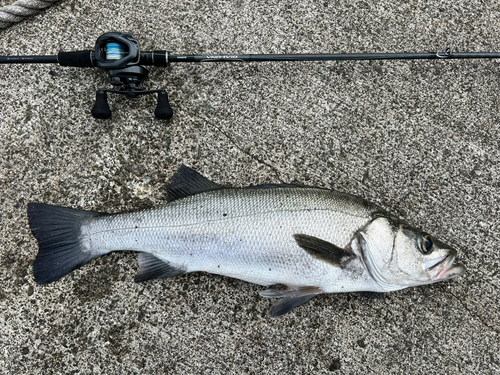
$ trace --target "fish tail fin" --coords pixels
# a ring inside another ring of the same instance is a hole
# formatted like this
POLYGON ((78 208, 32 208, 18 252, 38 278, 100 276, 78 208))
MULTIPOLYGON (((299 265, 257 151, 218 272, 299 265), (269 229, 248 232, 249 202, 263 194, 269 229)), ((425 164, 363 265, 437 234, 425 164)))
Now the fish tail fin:
POLYGON ((34 277, 36 282, 40 284, 47 284, 56 281, 96 257, 87 249, 82 245, 80 240, 81 234, 81 227, 84 220, 101 214, 91 211, 85 211, 39 203, 29 203, 27 209, 30 228, 39 245, 39 251, 33 264, 34 277))

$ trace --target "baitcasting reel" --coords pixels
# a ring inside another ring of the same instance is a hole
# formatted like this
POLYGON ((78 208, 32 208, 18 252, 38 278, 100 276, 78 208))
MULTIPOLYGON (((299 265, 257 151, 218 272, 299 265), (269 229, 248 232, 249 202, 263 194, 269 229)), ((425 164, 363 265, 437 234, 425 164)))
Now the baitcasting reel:
POLYGON ((102 88, 97 90, 95 104, 92 110, 92 114, 95 118, 102 119, 107 119, 111 117, 111 111, 107 99, 107 93, 114 93, 124 95, 129 98, 134 98, 140 95, 158 93, 158 98, 157 105, 154 113, 157 118, 162 119, 170 119, 173 115, 173 111, 168 101, 168 96, 165 90, 147 90, 139 84, 148 78, 148 70, 141 66, 141 55, 138 41, 132 34, 112 32, 102 35, 97 39, 92 58, 96 67, 107 71, 111 79, 111 84, 117 89, 106 89, 102 88))

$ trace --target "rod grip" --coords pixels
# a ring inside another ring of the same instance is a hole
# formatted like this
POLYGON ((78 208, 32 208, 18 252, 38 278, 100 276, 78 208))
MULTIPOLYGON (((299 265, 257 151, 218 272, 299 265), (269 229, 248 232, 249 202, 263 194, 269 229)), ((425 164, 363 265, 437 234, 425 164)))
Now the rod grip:
POLYGON ((61 66, 84 67, 94 67, 93 60, 93 51, 89 50, 83 50, 85 51, 63 52, 59 52, 58 57, 58 61, 61 66))

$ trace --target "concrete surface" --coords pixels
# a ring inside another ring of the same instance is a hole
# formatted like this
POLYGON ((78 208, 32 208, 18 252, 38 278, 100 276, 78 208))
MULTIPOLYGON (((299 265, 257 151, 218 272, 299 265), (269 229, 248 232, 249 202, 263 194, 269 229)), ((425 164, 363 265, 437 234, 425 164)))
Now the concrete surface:
MULTIPOLYGON (((149 88, 167 88, 176 117, 166 123, 153 118, 155 97, 130 100, 110 96, 113 118, 98 122, 89 115, 96 88, 109 84, 103 71, 43 65, 0 66, 0 372, 8 374, 223 374, 495 374, 500 373, 499 253, 500 123, 499 60, 350 62, 173 65, 167 69, 151 69, 149 88), (237 186, 268 182, 297 182, 337 189, 366 197, 458 248, 469 273, 451 282, 395 292, 375 301, 355 294, 320 296, 277 321, 265 317, 272 301, 257 296, 262 287, 214 275, 194 274, 136 285, 133 280, 137 265, 135 253, 112 254, 96 260, 55 283, 44 287, 34 283, 31 266, 38 248, 28 229, 26 204, 33 201, 111 212, 159 204, 165 199, 167 182, 181 164, 189 165, 219 183, 237 186)), ((125 1, 61 1, 39 15, 0 32, 0 54, 55 54, 60 50, 90 49, 101 33, 118 30, 132 32, 139 38, 144 50, 168 49, 178 53, 284 53, 434 51, 450 46, 455 51, 500 51, 500 4, 495 1, 416 0, 404 1, 183 1, 137 0, 125 1)))

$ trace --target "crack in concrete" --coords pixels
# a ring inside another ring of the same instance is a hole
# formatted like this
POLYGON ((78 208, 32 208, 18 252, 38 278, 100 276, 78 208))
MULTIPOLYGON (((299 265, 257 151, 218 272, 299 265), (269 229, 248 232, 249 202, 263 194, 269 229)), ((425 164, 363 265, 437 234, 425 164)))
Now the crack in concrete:
POLYGON ((279 171, 272 165, 266 162, 260 158, 245 150, 229 135, 220 128, 218 126, 214 125, 215 128, 223 135, 239 150, 254 160, 266 166, 272 170, 278 179, 281 183, 285 183, 280 177, 279 171))
POLYGON ((440 286, 443 291, 451 294, 464 308, 471 316, 478 319, 481 323, 481 324, 495 332, 495 333, 500 334, 500 329, 487 323, 486 322, 483 317, 482 317, 473 311, 469 309, 467 305, 456 295, 451 291, 449 290, 445 290, 444 286, 440 286))

